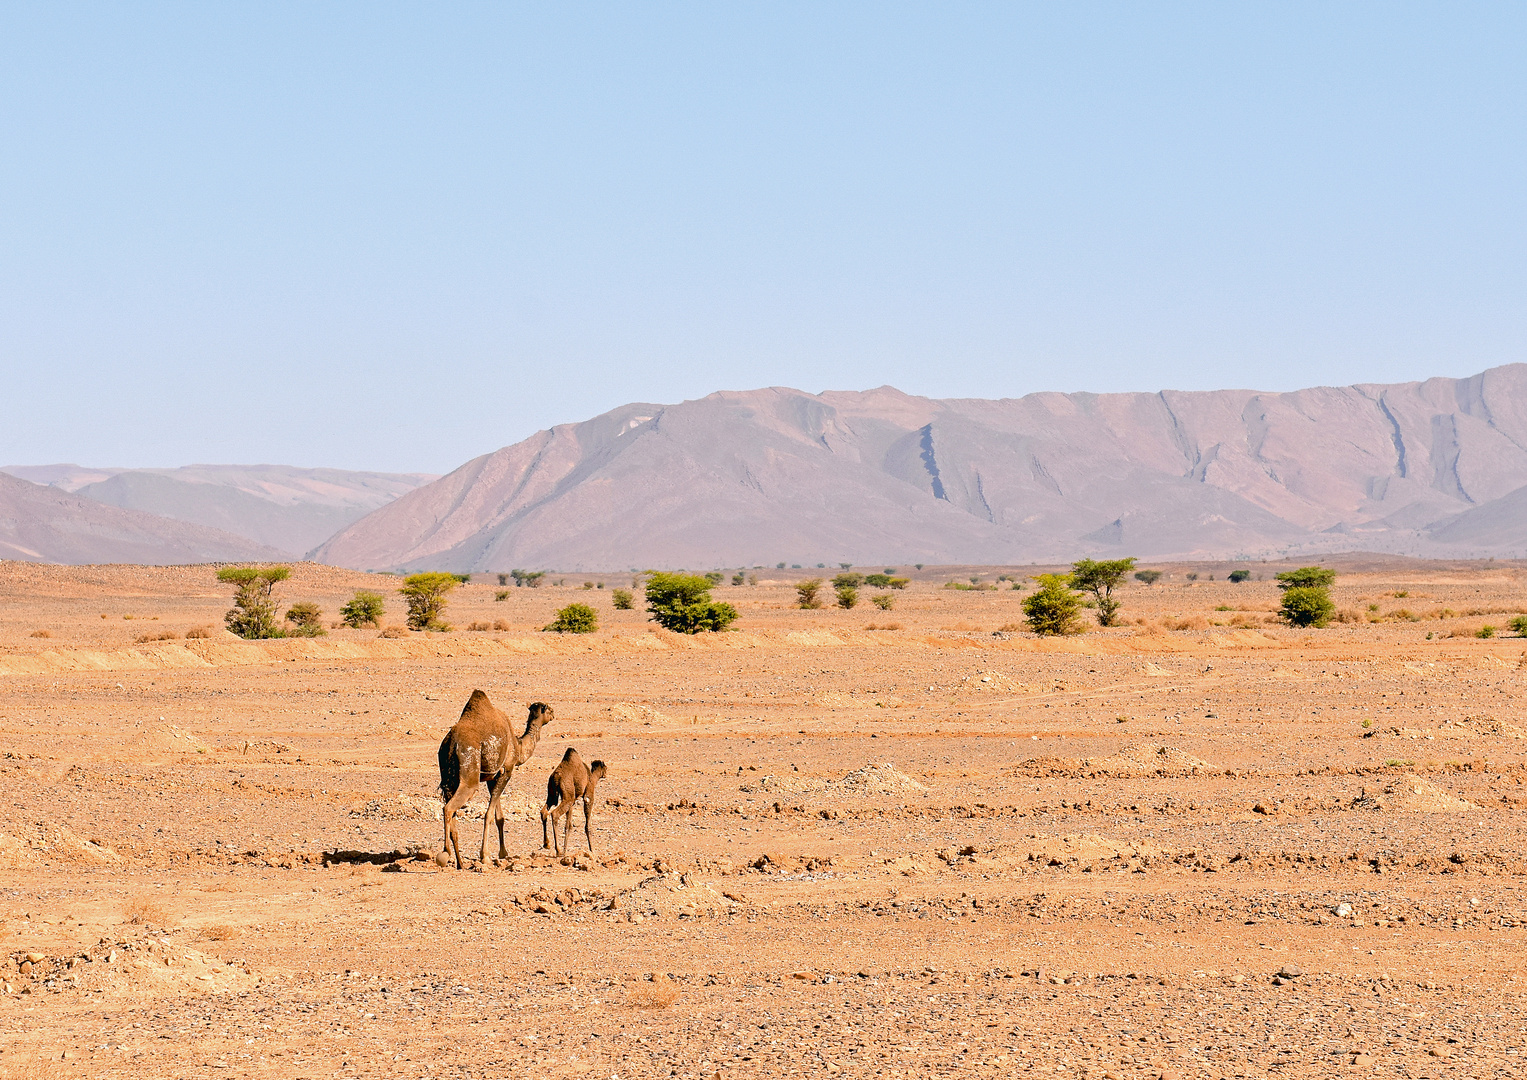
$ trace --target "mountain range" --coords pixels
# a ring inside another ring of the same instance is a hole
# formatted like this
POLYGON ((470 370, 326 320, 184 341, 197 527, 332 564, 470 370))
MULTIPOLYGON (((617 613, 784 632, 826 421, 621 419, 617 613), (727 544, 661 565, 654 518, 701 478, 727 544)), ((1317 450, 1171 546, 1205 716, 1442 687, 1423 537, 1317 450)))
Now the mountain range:
POLYGON ((837 563, 1029 563, 1130 554, 1150 558, 1266 557, 1353 550, 1448 556, 1519 554, 1527 549, 1527 364, 1511 364, 1467 378, 1316 388, 1291 392, 1038 393, 1015 399, 929 399, 891 389, 813 394, 786 388, 720 393, 675 405, 630 404, 581 423, 557 426, 470 462, 348 525, 313 553, 319 561, 358 567, 474 571, 550 567, 564 570, 837 563))
POLYGON ((1467 378, 1315 388, 1291 392, 1038 393, 1015 399, 930 399, 892 389, 812 394, 784 387, 721 393, 677 404, 632 403, 580 423, 556 426, 469 462, 444 477, 271 466, 189 466, 179 469, 92 469, 75 466, 9 466, 0 477, 0 546, 14 557, 63 562, 299 558, 364 569, 561 570, 885 563, 1015 564, 1130 555, 1153 559, 1285 557, 1360 550, 1443 558, 1527 554, 1527 364, 1511 364, 1467 378))

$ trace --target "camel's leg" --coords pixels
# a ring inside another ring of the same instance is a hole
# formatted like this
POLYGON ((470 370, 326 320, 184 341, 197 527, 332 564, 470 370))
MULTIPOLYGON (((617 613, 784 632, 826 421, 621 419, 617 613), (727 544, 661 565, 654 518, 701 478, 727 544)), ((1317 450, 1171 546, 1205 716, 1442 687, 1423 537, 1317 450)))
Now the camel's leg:
POLYGON ((501 858, 507 857, 507 851, 502 848, 502 810, 499 805, 499 798, 509 779, 509 770, 505 769, 489 780, 489 804, 485 812, 483 835, 479 862, 486 865, 486 854, 489 831, 495 818, 495 814, 499 815, 499 826, 501 842, 501 858))
POLYGON ((499 841, 499 849, 498 858, 502 860, 507 859, 508 854, 505 842, 505 812, 502 806, 501 796, 512 776, 512 768, 505 771, 504 779, 492 801, 499 841))
POLYGON ((541 808, 540 815, 543 826, 543 850, 549 849, 553 846, 550 841, 550 836, 548 824, 550 816, 550 812, 548 808, 544 806, 541 808))
POLYGON ((586 796, 583 801, 585 816, 585 830, 589 853, 593 853, 593 849, 591 833, 591 821, 592 799, 586 796))
POLYGON ((442 813, 446 843, 446 852, 448 856, 454 855, 457 869, 462 869, 462 863, 455 819, 458 810, 469 800, 473 785, 466 780, 467 773, 463 773, 463 778, 455 792, 445 806, 442 813))
POLYGON ((577 801, 575 798, 564 801, 565 811, 563 818, 562 849, 560 853, 564 857, 568 855, 570 851, 569 843, 570 831, 572 823, 572 814, 577 801))

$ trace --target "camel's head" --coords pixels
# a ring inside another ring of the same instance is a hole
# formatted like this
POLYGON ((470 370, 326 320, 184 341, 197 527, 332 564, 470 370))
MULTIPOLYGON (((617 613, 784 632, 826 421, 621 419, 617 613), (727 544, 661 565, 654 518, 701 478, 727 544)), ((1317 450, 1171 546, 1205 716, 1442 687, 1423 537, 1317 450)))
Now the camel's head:
POLYGON ((528 721, 532 726, 540 727, 551 722, 554 718, 554 712, 550 706, 542 702, 536 702, 529 705, 528 721))

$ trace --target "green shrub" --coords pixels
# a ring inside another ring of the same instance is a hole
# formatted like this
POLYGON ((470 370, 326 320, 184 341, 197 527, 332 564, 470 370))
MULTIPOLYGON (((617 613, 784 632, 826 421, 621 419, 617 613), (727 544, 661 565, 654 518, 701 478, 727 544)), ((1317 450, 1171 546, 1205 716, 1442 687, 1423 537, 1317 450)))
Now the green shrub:
POLYGON ((890 587, 891 575, 884 573, 872 573, 864 577, 863 583, 875 588, 886 588, 890 587))
POLYGON ((287 632, 292 636, 309 637, 325 636, 327 632, 322 623, 322 610, 317 604, 309 601, 294 603, 287 611, 284 617, 286 621, 293 624, 293 629, 287 632))
POLYGON ((844 609, 852 609, 858 603, 858 591, 855 587, 844 585, 834 587, 838 606, 844 609))
POLYGON ((704 577, 712 586, 720 585, 724 579, 724 574, 714 571, 705 574, 704 577))
POLYGON ((1285 590, 1293 588, 1319 588, 1326 589, 1333 585, 1336 577, 1335 571, 1317 566, 1307 566, 1295 570, 1278 573, 1276 579, 1279 588, 1285 590))
POLYGON ((731 582, 732 586, 741 586, 745 583, 746 577, 746 573, 740 571, 732 575, 731 582))
POLYGON ((1493 638, 1496 633, 1496 628, 1492 625, 1484 625, 1476 632, 1476 636, 1483 639, 1493 638))
POLYGON ((1071 576, 1067 574, 1040 574, 1035 579, 1039 584, 1038 590, 1023 600, 1022 607, 1030 627, 1036 633, 1042 635, 1056 635, 1076 633, 1080 629, 1076 618, 1082 605, 1082 597, 1070 589, 1071 576))
POLYGON ((462 585, 470 584, 471 578, 471 573, 456 573, 451 575, 462 585))
POLYGON ((1279 616, 1291 626, 1306 627, 1325 627, 1335 612, 1335 607, 1324 587, 1316 586, 1291 586, 1284 589, 1279 616))
POLYGON ((234 607, 225 614, 225 624, 229 631, 244 639, 265 639, 285 636, 285 632, 276 623, 277 604, 273 595, 274 585, 290 577, 290 568, 282 564, 263 568, 247 567, 225 567, 219 570, 217 577, 220 582, 236 584, 234 607))
POLYGON ((510 594, 509 590, 505 589, 506 590, 496 590, 495 593, 494 598, 496 602, 500 602, 505 601, 509 598, 510 594))
POLYGON ((811 578, 797 583, 795 587, 798 594, 798 607, 802 609, 819 609, 822 605, 818 598, 818 594, 823 584, 823 580, 819 578, 811 578))
POLYGON ((385 601, 382 594, 366 590, 359 590, 340 610, 341 620, 346 627, 359 628, 369 626, 381 628, 385 607, 385 601))
POLYGON ((1518 615, 1511 620, 1509 624, 1511 629, 1520 636, 1527 636, 1527 615, 1518 615))
POLYGON ((644 588, 649 612, 654 620, 670 631, 693 634, 703 631, 721 631, 737 618, 737 610, 731 605, 710 599, 711 582, 704 577, 679 573, 656 572, 650 575, 644 588))
POLYGON ((966 591, 975 591, 977 586, 961 582, 950 581, 943 586, 947 590, 966 591))
POLYGON ((516 586, 538 588, 543 580, 546 575, 545 571, 531 572, 517 569, 510 572, 510 576, 515 582, 516 586))
POLYGON ((412 630, 450 631, 450 627, 442 618, 446 604, 446 595, 459 584, 459 576, 450 573, 438 572, 426 572, 405 577, 403 586, 399 591, 404 596, 408 608, 407 625, 412 630))
POLYGON ((910 578, 900 577, 892 577, 887 584, 889 588, 897 590, 904 590, 910 582, 910 578))
POLYGON ((890 610, 894 607, 895 597, 888 593, 875 595, 871 601, 881 610, 890 610))
POLYGON ((1113 596, 1113 590, 1121 584, 1124 578, 1134 567, 1136 558, 1130 557, 1124 559, 1097 561, 1085 559, 1074 562, 1070 576, 1070 587, 1093 594, 1099 624, 1105 627, 1115 625, 1120 604, 1113 596))
POLYGON ((616 588, 611 591, 611 598, 614 607, 619 610, 631 610, 633 606, 633 593, 626 589, 616 588))
POLYGON ((1147 585, 1152 585, 1162 577, 1162 571, 1153 569, 1135 571, 1134 575, 1135 579, 1147 585))
POLYGON ((1252 575, 1250 570, 1243 569, 1239 569, 1231 572, 1228 576, 1228 580, 1234 583, 1241 583, 1250 579, 1252 575))
POLYGON ((572 603, 559 610, 555 621, 542 628, 545 632, 574 633, 584 634, 596 632, 598 628, 598 615, 593 607, 580 603, 572 603))
POLYGON ((858 573, 843 572, 837 575, 832 580, 832 584, 835 590, 844 588, 857 589, 865 583, 865 575, 858 573))

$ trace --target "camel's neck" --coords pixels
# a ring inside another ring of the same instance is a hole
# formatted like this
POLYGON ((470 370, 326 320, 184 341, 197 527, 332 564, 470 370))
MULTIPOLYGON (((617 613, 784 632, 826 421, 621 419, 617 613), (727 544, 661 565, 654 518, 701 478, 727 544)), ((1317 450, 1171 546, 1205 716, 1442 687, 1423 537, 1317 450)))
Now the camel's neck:
POLYGON ((518 740, 518 748, 516 754, 516 764, 522 764, 530 758, 538 741, 542 723, 541 719, 537 718, 527 722, 525 730, 518 740))

